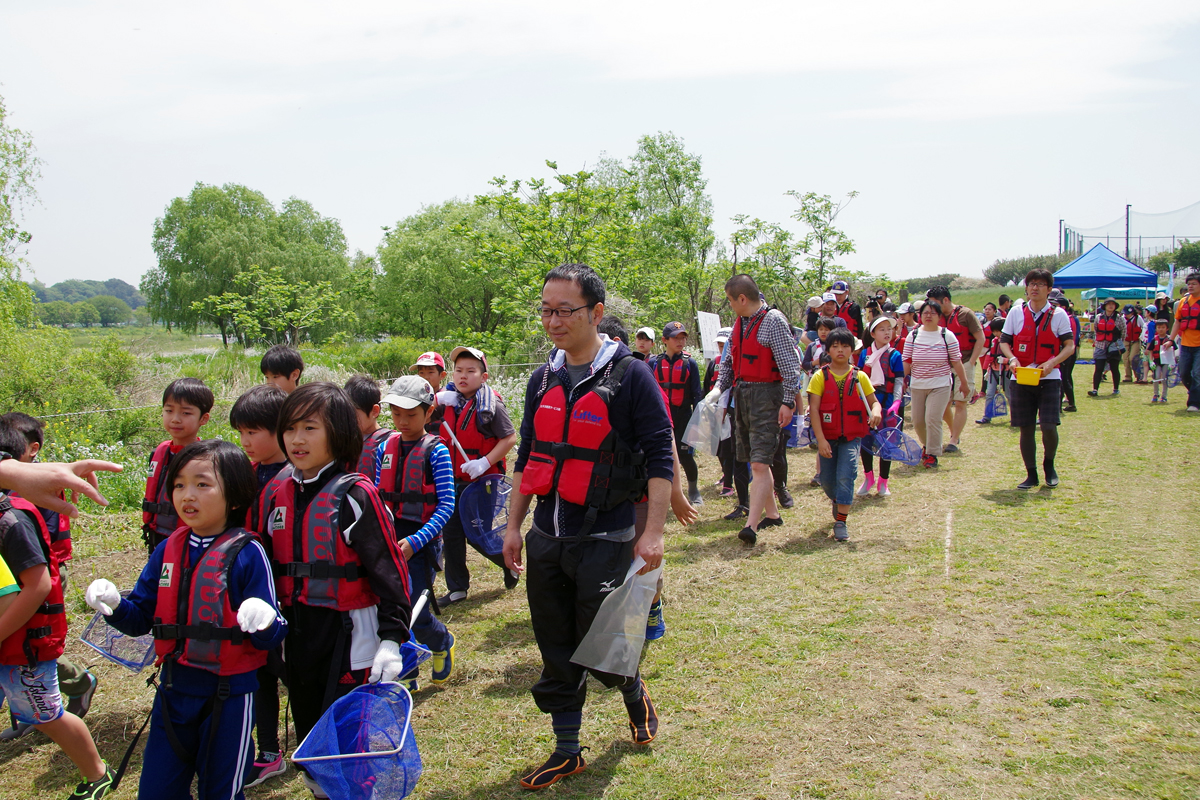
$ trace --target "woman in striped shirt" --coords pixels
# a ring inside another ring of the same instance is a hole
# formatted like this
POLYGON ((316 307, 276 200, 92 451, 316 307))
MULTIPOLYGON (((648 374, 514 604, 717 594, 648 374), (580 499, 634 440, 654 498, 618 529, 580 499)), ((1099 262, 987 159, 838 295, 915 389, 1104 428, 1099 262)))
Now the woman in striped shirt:
POLYGON ((921 326, 908 335, 903 350, 906 374, 911 377, 909 385, 912 400, 913 418, 917 436, 924 448, 922 466, 926 468, 936 467, 939 455, 943 452, 942 435, 942 418, 951 398, 952 373, 958 377, 960 387, 968 387, 958 340, 939 325, 940 316, 937 304, 926 302, 920 309, 921 326))

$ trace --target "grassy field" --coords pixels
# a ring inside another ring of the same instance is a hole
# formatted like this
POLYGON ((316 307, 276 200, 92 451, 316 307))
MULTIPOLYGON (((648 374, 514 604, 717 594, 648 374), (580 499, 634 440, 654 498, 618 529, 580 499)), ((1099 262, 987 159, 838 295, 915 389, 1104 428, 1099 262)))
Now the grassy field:
MULTIPOLYGON (((1178 388, 1167 407, 1149 406, 1149 388, 1129 386, 1120 398, 1080 398, 1081 412, 1066 416, 1059 459, 1060 488, 1023 493, 1013 488, 1022 476, 1014 432, 1002 424, 968 430, 961 455, 946 457, 937 473, 899 467, 893 473, 893 498, 856 503, 848 545, 831 541, 828 500, 807 485, 814 461, 809 451, 791 453, 791 482, 798 505, 750 551, 733 538, 740 524, 720 520, 731 504, 714 496, 715 460, 701 459, 707 501, 699 523, 686 531, 671 523, 666 574, 667 637, 646 647, 642 668, 663 720, 659 740, 645 749, 630 744, 620 697, 593 684, 582 733, 590 768, 544 792, 562 798, 1192 798, 1200 796, 1199 555, 1193 500, 1196 419, 1186 415, 1178 388)), ((553 748, 549 726, 527 693, 540 669, 523 590, 504 593, 498 571, 476 558, 474 594, 443 617, 458 637, 458 672, 448 685, 419 691, 414 726, 426 767, 416 798, 524 798, 515 778, 553 748)), ((95 576, 130 587, 144 559, 132 513, 96 513, 79 524, 69 597, 75 635, 90 617, 81 592, 95 576)), ((152 701, 144 680, 71 643, 70 653, 90 664, 102 682, 87 720, 106 759, 115 765, 152 701)), ((0 746, 0 798, 64 797, 78 779, 69 761, 40 733, 0 746)), ((251 799, 308 797, 293 770, 247 794, 251 799)), ((136 797, 138 757, 118 797, 136 797)))

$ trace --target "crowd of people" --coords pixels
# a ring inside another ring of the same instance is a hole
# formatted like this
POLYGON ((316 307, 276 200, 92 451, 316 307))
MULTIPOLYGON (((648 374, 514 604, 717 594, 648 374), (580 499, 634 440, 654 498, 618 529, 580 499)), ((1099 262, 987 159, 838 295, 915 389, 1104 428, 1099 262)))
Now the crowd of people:
MULTIPOLYGON (((882 289, 860 307, 842 280, 812 299, 802 328, 769 304, 750 275, 735 275, 724 287, 734 323, 717 334, 718 354, 703 368, 686 350, 690 331, 681 322, 629 332, 605 307, 605 284, 586 265, 564 264, 545 275, 538 313, 553 349, 528 380, 519 430, 491 386, 487 356, 470 345, 420 355, 407 374, 385 387, 361 374, 345 383, 301 382, 305 364, 298 350, 273 346, 260 362, 265 382, 238 397, 228 417, 241 445, 201 437, 214 405, 214 393, 197 378, 175 379, 161 396, 165 439, 150 455, 142 519, 146 564, 127 592, 103 577, 87 586, 85 602, 126 636, 152 635, 160 673, 138 792, 141 798, 185 798, 195 778, 201 798, 233 798, 287 770, 279 738, 280 695, 285 689, 301 740, 335 701, 363 684, 395 680, 419 692, 418 668, 406 668, 400 647, 412 638, 432 651, 429 682, 444 685, 455 673, 456 637, 441 620, 442 610, 470 595, 469 543, 501 572, 506 589, 524 580, 543 671, 531 690, 538 709, 549 716, 555 745, 547 760, 518 779, 526 789, 541 789, 586 768, 580 736, 588 675, 621 694, 635 745, 654 741, 660 721, 644 678, 580 666, 571 659, 606 597, 638 561, 642 574, 662 566, 667 510, 689 525, 703 500, 695 454, 685 435, 699 405, 711 404, 730 425, 717 451, 722 473, 719 496, 736 498, 727 520, 745 522, 736 537, 749 548, 795 504, 788 487, 788 445, 804 429, 817 454, 814 478, 829 499, 833 539, 849 540, 848 515, 857 496, 891 496, 891 461, 873 456, 863 441, 883 427, 903 429, 907 404, 926 470, 960 447, 972 403, 1005 397, 1027 475, 1018 489, 1056 485, 1059 412, 1076 410, 1071 374, 1084 330, 1047 270, 1026 274, 1023 299, 1000 298, 977 314, 936 285, 919 302, 894 305, 882 289), (467 535, 456 505, 475 483, 510 472, 512 489, 502 552, 492 554, 467 535), (391 428, 378 424, 386 406, 391 428)), ((71 797, 100 800, 119 778, 102 760, 84 721, 99 680, 64 656, 72 508, 63 491, 81 491, 99 501, 93 472, 114 464, 34 464, 43 443, 42 422, 23 413, 0 418, 0 588, 0 683, 13 723, 0 739, 16 739, 38 729, 60 746, 84 778, 71 797)), ((1107 300, 1087 323, 1095 340, 1094 397, 1106 369, 1119 392, 1120 373, 1154 383, 1154 402, 1166 402, 1171 368, 1177 365, 1192 413, 1200 410, 1200 275, 1188 275, 1186 296, 1173 306, 1163 297, 1143 312, 1107 300), (1130 352, 1141 343, 1148 365, 1130 352)), ((659 639, 666 631, 659 580, 644 638, 659 639)), ((300 765, 303 781, 317 798, 326 794, 300 765)))

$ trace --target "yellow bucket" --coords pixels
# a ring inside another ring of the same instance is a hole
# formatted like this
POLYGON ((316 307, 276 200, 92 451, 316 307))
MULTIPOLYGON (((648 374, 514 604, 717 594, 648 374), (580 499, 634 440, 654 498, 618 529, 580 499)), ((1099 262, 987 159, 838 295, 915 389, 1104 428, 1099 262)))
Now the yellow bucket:
POLYGON ((1041 377, 1041 369, 1037 367, 1017 367, 1015 371, 1017 384, 1035 386, 1039 384, 1041 377))

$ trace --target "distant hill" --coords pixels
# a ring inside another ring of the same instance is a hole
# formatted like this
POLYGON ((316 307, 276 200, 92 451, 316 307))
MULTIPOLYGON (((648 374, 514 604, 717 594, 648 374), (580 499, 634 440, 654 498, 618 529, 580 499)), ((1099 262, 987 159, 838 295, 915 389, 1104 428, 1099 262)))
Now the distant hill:
POLYGON ((36 281, 29 284, 40 302, 45 303, 62 300, 71 303, 87 300, 100 295, 111 295, 123 300, 133 309, 145 306, 147 301, 141 293, 133 286, 120 279, 110 279, 105 281, 85 280, 69 280, 60 282, 48 287, 36 281))

